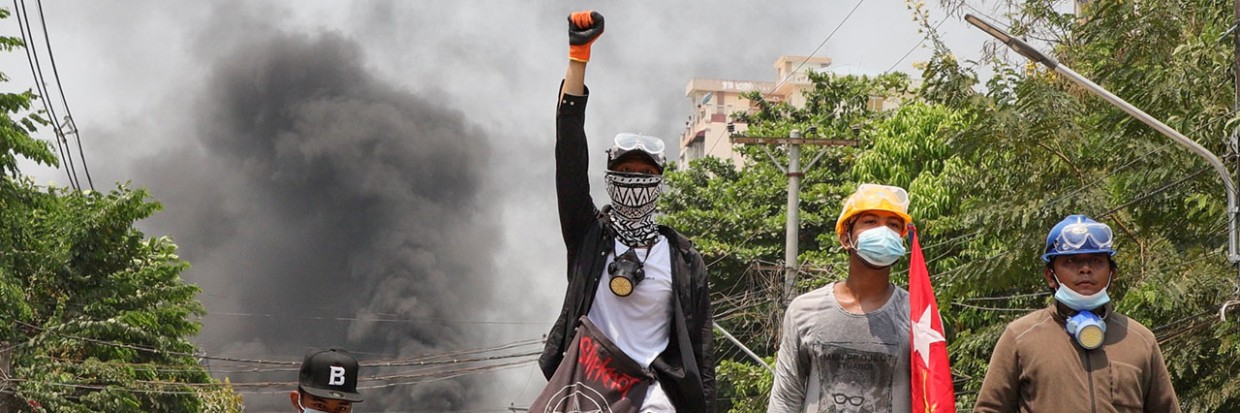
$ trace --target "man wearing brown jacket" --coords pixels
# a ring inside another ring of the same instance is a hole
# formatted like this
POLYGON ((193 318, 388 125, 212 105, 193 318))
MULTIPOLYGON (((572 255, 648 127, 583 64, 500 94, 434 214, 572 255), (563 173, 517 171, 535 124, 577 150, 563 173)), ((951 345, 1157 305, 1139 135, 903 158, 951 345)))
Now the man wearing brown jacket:
POLYGON ((993 352, 974 412, 1181 412, 1157 340, 1148 328, 1114 310, 1106 290, 1116 275, 1112 234, 1108 226, 1081 215, 1070 215, 1051 230, 1046 240, 1044 277, 1049 287, 1055 290, 1055 299, 1048 308, 1036 311, 1010 323, 1002 334, 993 352))

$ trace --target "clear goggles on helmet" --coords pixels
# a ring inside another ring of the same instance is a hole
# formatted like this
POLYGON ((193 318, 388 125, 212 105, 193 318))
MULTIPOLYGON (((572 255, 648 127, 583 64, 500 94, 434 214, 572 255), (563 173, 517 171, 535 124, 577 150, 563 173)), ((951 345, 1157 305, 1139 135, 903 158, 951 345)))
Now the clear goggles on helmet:
POLYGON ((1067 252, 1084 249, 1111 249, 1113 241, 1113 235, 1111 229, 1105 224, 1094 222, 1071 223, 1064 227, 1054 242, 1053 247, 1056 252, 1067 252))
POLYGON ((860 184, 851 201, 861 209, 878 209, 879 206, 891 208, 895 208, 902 211, 907 211, 909 204, 909 197, 907 191, 899 187, 866 183, 868 184, 860 184))
POLYGON ((659 155, 663 153, 665 149, 665 143, 660 139, 655 137, 630 133, 618 133, 614 139, 614 148, 623 151, 629 151, 635 149, 640 149, 650 154, 659 155))

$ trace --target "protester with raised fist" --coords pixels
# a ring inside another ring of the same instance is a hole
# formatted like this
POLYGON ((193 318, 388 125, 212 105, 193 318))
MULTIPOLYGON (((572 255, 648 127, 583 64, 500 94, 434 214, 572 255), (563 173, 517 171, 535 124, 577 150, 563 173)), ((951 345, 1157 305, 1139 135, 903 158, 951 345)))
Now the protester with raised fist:
POLYGON ((583 82, 591 48, 604 31, 604 18, 599 12, 577 12, 568 17, 569 61, 557 108, 556 175, 559 216, 567 254, 568 286, 560 315, 549 334, 539 363, 550 383, 531 407, 531 411, 698 412, 713 413, 715 403, 712 317, 705 267, 701 257, 687 239, 669 227, 656 224, 654 218, 665 166, 663 141, 654 137, 628 133, 616 134, 608 151, 604 183, 611 202, 600 210, 591 198, 588 171, 589 152, 584 127, 584 116, 589 93, 583 82))
POLYGON ((353 404, 363 402, 362 396, 357 392, 357 385, 359 366, 357 361, 348 352, 338 349, 311 351, 306 355, 301 366, 297 390, 289 393, 290 399, 297 413, 351 413, 353 404))

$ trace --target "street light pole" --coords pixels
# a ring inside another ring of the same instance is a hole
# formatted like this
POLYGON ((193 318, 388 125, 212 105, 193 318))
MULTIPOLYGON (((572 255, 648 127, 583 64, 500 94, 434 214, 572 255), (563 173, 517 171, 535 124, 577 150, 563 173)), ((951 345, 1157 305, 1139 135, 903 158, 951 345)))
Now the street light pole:
MULTIPOLYGON (((965 20, 994 37, 1020 54, 1057 72, 1110 103, 1131 116, 1144 123, 1205 159, 1221 177, 1226 190, 1229 227, 1228 240, 1228 261, 1234 265, 1240 262, 1240 252, 1238 252, 1237 221, 1237 198, 1236 187, 1230 172, 1217 156, 1196 142, 1189 139, 1177 131, 1113 94, 1104 88, 1084 77, 1023 41, 971 14, 966 14, 965 20)), ((1226 311, 1226 304, 1221 309, 1220 314, 1226 311)))

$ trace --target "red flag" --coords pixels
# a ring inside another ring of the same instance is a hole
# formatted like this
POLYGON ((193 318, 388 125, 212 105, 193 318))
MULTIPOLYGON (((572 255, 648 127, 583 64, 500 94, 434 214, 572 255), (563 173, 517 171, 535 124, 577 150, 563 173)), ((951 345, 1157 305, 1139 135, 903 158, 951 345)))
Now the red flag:
POLYGON ((932 413, 955 412, 955 402, 952 378, 942 322, 915 227, 912 227, 912 248, 909 272, 910 317, 911 386, 913 412, 922 413, 932 413))

